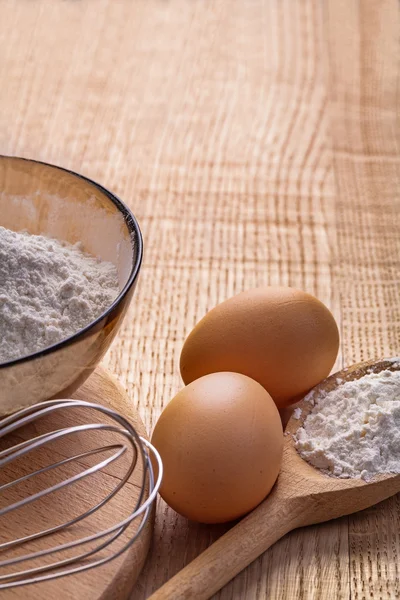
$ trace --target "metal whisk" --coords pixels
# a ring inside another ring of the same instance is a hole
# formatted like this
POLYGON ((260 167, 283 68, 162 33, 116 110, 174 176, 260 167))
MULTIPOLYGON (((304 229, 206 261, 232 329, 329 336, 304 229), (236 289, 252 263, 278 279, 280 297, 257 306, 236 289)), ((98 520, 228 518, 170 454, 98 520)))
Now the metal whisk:
POLYGON ((118 443, 109 444, 68 457, 0 485, 0 500, 7 489, 25 484, 34 478, 70 463, 78 464, 83 459, 106 453, 111 454, 87 468, 48 487, 44 487, 27 496, 0 509, 0 531, 1 518, 30 504, 34 512, 34 503, 44 497, 64 489, 104 469, 113 462, 117 461, 131 449, 132 457, 125 468, 124 475, 107 495, 88 509, 67 521, 20 538, 0 543, 0 590, 58 578, 88 570, 112 561, 134 544, 144 527, 149 516, 151 506, 155 499, 162 479, 162 462, 157 450, 146 440, 140 436, 125 418, 113 410, 90 402, 75 400, 56 400, 41 403, 19 411, 0 420, 0 439, 12 433, 18 435, 20 429, 54 413, 82 408, 96 411, 108 416, 112 423, 88 423, 67 427, 41 434, 0 451, 0 483, 3 468, 54 442, 60 442, 68 436, 83 435, 88 431, 111 432, 121 437, 118 443), (72 528, 99 510, 115 496, 128 481, 137 465, 139 459, 142 466, 141 490, 128 515, 118 523, 91 535, 82 536, 63 544, 51 544, 53 534, 72 528), (34 540, 47 537, 50 545, 42 550, 1 560, 1 554, 10 549, 27 545, 34 540), (74 556, 27 568, 24 564, 33 559, 51 558, 64 550, 73 550, 74 556), (139 526, 118 550, 110 547, 127 529, 135 519, 140 519, 139 526), (155 482, 149 452, 153 453, 158 465, 158 474, 155 482), (110 551, 107 556, 98 554, 106 549, 110 551), (89 543, 94 543, 96 547, 82 548, 89 543), (23 570, 15 570, 18 564, 23 570), (1 574, 5 567, 9 571, 1 574))

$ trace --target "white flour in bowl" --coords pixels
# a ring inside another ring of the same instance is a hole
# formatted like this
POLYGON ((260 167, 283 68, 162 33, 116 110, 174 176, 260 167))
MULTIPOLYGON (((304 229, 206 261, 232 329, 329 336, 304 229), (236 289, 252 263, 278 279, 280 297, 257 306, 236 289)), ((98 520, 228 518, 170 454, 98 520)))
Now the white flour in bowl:
POLYGON ((119 292, 117 268, 110 262, 106 262, 82 251, 79 244, 73 245, 43 236, 34 235, 24 232, 16 232, 0 227, 0 363, 9 361, 43 349, 70 336, 89 324, 98 317, 113 303, 119 292))
POLYGON ((386 370, 376 374, 372 372, 358 380, 346 382, 333 391, 315 397, 312 392, 307 399, 315 404, 312 411, 305 419, 303 427, 299 428, 295 436, 295 445, 301 456, 312 465, 334 476, 342 478, 362 478, 369 481, 374 475, 385 473, 400 473, 400 371, 386 370))

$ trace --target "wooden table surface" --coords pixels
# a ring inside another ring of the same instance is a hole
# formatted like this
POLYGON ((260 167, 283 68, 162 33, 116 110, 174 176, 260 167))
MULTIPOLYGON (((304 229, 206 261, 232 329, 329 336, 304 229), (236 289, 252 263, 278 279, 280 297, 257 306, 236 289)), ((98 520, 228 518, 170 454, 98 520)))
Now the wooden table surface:
MULTIPOLYGON (((104 363, 120 377, 150 431, 161 410, 182 386, 178 366, 182 340, 210 307, 243 289, 262 284, 294 285, 315 294, 333 310, 341 329, 341 351, 337 367, 363 359, 400 353, 400 86, 399 0, 139 0, 2 0, 0 7, 0 152, 49 161, 81 172, 115 191, 136 213, 144 234, 145 256, 141 279, 127 319, 104 363)), ((400 497, 395 497, 363 513, 289 534, 217 595, 221 599, 400 599, 400 497)), ((142 600, 193 558, 225 529, 190 524, 160 502, 152 552, 132 598, 142 600)))

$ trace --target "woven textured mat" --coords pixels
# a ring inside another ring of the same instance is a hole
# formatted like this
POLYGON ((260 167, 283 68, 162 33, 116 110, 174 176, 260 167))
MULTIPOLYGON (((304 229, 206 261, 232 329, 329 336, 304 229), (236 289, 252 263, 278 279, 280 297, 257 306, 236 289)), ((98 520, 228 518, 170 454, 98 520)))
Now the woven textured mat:
MULTIPOLYGON (((94 178, 117 193, 136 213, 144 235, 145 258, 140 282, 124 326, 105 361, 126 386, 150 431, 163 406, 182 387, 178 367, 181 344, 193 325, 211 306, 243 289, 262 284, 288 284, 314 293, 331 308, 341 327, 342 347, 337 366, 368 358, 400 353, 400 124, 400 21, 398 0, 296 0, 232 0, 154 0, 2 1, 1 6, 0 47, 0 151, 60 164, 94 178)), ((290 534, 217 594, 220 599, 399 598, 400 499, 396 497, 364 513, 290 534)), ((132 597, 141 600, 206 547, 223 529, 189 525, 160 502, 152 555, 132 597)))

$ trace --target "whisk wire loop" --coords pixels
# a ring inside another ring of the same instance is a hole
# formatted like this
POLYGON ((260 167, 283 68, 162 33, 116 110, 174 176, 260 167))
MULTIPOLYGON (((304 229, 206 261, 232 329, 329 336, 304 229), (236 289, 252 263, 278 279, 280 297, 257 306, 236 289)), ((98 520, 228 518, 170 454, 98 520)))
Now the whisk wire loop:
POLYGON ((11 512, 32 504, 48 495, 59 491, 103 470, 112 463, 117 461, 131 449, 131 459, 122 477, 104 498, 77 516, 65 522, 20 538, 0 543, 0 553, 15 547, 21 547, 37 539, 51 536, 58 532, 66 530, 85 520, 103 507, 126 485, 137 465, 139 458, 142 468, 141 487, 137 498, 126 517, 115 524, 99 532, 77 538, 62 544, 51 545, 39 551, 26 553, 20 556, 0 560, 0 569, 20 565, 34 559, 39 559, 68 550, 79 550, 76 555, 46 564, 0 574, 0 590, 36 583, 79 573, 105 564, 117 558, 135 543, 145 526, 162 480, 163 469, 161 459, 157 451, 149 442, 139 435, 126 418, 109 408, 89 402, 78 400, 52 400, 23 409, 0 420, 0 439, 54 412, 78 408, 92 409, 110 417, 114 424, 90 423, 64 428, 38 435, 32 439, 21 442, 0 452, 0 469, 16 460, 65 437, 91 431, 114 433, 123 437, 123 442, 101 446, 52 463, 0 486, 0 497, 8 489, 73 462, 78 463, 85 458, 108 452, 113 454, 78 473, 0 509, 0 518, 11 512), (111 547, 137 518, 140 524, 128 539, 118 548, 111 547), (149 453, 152 453, 157 465, 157 476, 156 481, 149 453), (82 546, 95 542, 95 547, 83 550, 82 546), (104 557, 98 554, 107 548, 111 552, 104 557))

